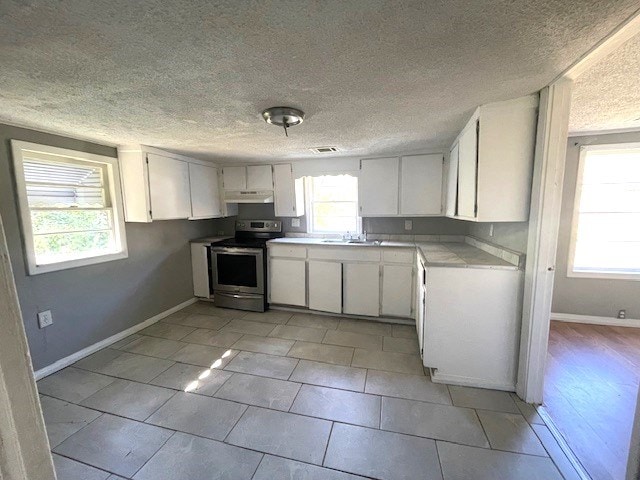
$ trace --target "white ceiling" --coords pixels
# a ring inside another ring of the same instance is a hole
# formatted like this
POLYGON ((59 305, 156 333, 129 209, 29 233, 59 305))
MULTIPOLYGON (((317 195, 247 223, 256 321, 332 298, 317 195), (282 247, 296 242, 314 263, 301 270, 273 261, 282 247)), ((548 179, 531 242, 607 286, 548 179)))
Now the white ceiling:
POLYGON ((621 47, 581 75, 576 81, 573 88, 569 131, 574 133, 611 130, 640 129, 640 35, 636 35, 621 47))
POLYGON ((337 145, 345 155, 362 156, 446 149, 476 105, 523 95, 539 90, 637 9, 637 0, 425 0, 407 1, 359 0, 223 0, 134 1, 128 0, 42 0, 34 3, 3 0, 0 5, 0 120, 109 144, 142 143, 204 158, 256 160, 313 156, 306 148, 324 145, 337 145), (303 109, 308 118, 285 138, 282 130, 264 123, 259 116, 262 108, 285 104, 303 109))

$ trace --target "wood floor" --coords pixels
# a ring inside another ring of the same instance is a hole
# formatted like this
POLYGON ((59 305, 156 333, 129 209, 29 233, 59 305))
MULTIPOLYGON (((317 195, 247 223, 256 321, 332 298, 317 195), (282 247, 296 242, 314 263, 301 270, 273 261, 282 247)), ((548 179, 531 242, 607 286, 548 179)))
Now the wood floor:
POLYGON ((594 480, 624 480, 630 438, 637 396, 640 373, 640 329, 568 323, 552 321, 551 326, 545 388, 544 407, 580 461, 594 480))

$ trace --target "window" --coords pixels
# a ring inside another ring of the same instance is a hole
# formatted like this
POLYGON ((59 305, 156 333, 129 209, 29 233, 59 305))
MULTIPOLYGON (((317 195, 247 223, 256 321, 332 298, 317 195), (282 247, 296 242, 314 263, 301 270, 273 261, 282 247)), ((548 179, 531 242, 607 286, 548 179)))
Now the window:
POLYGON ((579 277, 640 279, 640 144, 610 145, 586 146, 581 148, 569 259, 568 275, 579 277))
POLYGON ((358 197, 357 178, 349 175, 307 177, 308 213, 308 233, 328 234, 333 233, 359 233, 361 221, 358 215, 358 197))
POLYGON ((19 141, 12 141, 14 167, 22 226, 29 273, 36 274, 119 259, 127 256, 123 216, 120 201, 121 196, 118 178, 117 159, 19 141))

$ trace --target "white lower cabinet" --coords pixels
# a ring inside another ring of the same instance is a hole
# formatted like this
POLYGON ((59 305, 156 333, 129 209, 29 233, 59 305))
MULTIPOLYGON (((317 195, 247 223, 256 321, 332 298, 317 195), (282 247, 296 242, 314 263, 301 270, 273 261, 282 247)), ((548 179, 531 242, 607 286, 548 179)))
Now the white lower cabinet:
POLYGON ((383 265, 382 278, 382 316, 411 317, 413 313, 412 303, 414 298, 413 265, 383 265))
POLYGON ((520 297, 522 272, 517 270, 433 267, 427 267, 426 302, 426 316, 424 323, 423 361, 425 366, 433 368, 431 377, 434 382, 439 382, 513 391, 515 387, 519 346, 521 308, 520 297))
POLYGON ((270 303, 299 306, 306 306, 306 261, 302 259, 271 258, 269 264, 269 283, 270 293, 269 298, 270 303))
POLYGON ((338 262, 330 262, 310 260, 308 264, 308 292, 309 308, 313 310, 337 313, 342 313, 342 264, 338 262))
POLYGON ((344 314, 375 316, 379 316, 380 310, 380 265, 377 263, 373 264, 365 263, 343 263, 343 310, 344 314))

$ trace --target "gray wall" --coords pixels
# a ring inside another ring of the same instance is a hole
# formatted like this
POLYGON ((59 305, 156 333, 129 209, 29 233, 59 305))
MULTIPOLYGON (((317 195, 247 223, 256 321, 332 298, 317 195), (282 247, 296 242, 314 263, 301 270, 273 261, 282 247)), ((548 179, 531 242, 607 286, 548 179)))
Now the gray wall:
POLYGON ((521 253, 526 253, 529 222, 515 222, 511 223, 507 222, 503 223, 501 222, 493 223, 494 227, 493 236, 490 236, 490 229, 491 223, 475 223, 471 222, 469 230, 470 235, 480 238, 487 241, 521 253))
POLYGON ((556 273, 552 308, 552 312, 586 315, 616 317, 619 309, 626 309, 628 318, 640 319, 640 281, 573 278, 567 277, 567 266, 578 166, 580 145, 591 145, 613 143, 640 142, 640 132, 635 133, 601 135, 570 138, 568 143, 558 244, 556 263, 556 273))
POLYGON ((210 235, 224 228, 224 224, 216 220, 194 221, 160 221, 149 224, 126 223, 126 227, 129 255, 127 259, 31 276, 26 274, 16 200, 10 149, 10 138, 83 151, 108 156, 116 156, 115 149, 85 142, 0 124, 0 214, 3 220, 27 336, 35 369, 39 369, 136 324, 193 297, 189 239, 210 235), (52 310, 54 324, 42 330, 38 328, 36 315, 39 310, 52 310))

